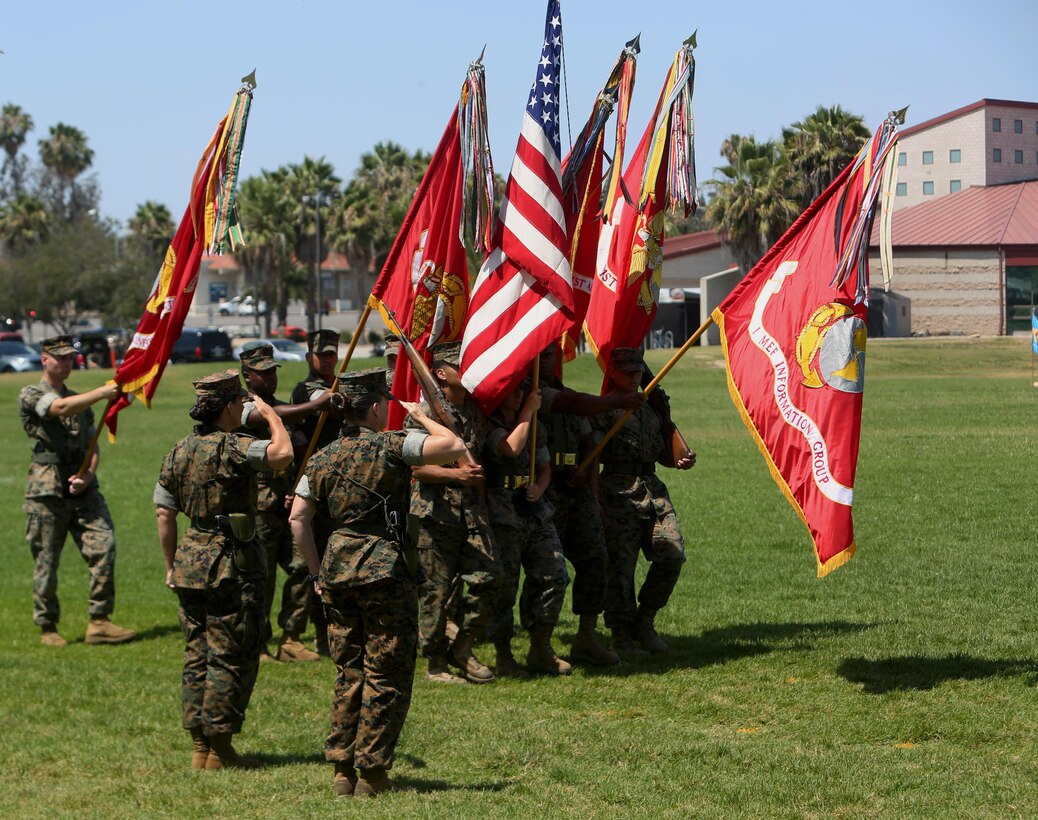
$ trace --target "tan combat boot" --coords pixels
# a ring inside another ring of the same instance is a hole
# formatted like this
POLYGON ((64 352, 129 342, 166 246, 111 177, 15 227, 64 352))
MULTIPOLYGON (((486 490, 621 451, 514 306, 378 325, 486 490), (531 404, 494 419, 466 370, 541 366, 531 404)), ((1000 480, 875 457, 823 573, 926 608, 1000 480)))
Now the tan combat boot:
POLYGON ((55 627, 43 627, 40 640, 42 645, 59 648, 67 646, 67 642, 57 631, 55 627))
POLYGON ((472 647, 474 643, 474 636, 464 632, 460 632, 450 649, 449 658, 452 665, 459 669, 466 680, 476 684, 481 684, 493 682, 494 674, 488 667, 478 660, 472 652, 472 647))
POLYGON ((531 676, 515 659, 512 652, 510 641, 495 642, 496 657, 495 670, 497 677, 505 677, 520 680, 529 680, 531 676))
POLYGON ((204 768, 209 771, 227 768, 238 768, 249 769, 262 767, 262 763, 256 758, 237 754, 231 743, 233 735, 229 733, 222 733, 209 735, 209 751, 204 768))
POLYGON ((334 769, 333 790, 337 796, 342 797, 353 796, 358 782, 357 772, 351 763, 339 761, 334 764, 334 769))
POLYGON ((118 644, 133 640, 136 636, 136 632, 116 625, 106 617, 90 620, 86 632, 84 642, 88 644, 118 644))
POLYGON ((641 658, 648 657, 650 653, 642 647, 641 643, 632 635, 630 629, 626 627, 614 627, 612 630, 611 650, 619 655, 623 658, 641 658))
POLYGON ((392 784, 384 767, 375 767, 368 769, 360 770, 354 791, 354 797, 373 797, 379 794, 393 789, 392 784))
POLYGON ((530 672, 554 675, 567 675, 571 673, 572 669, 571 665, 557 656, 551 645, 551 636, 554 628, 541 625, 537 625, 530 630, 530 649, 527 657, 526 666, 530 672))
POLYGON ((653 654, 659 654, 669 652, 669 646, 657 633, 654 626, 655 610, 650 610, 640 607, 637 620, 632 634, 641 644, 644 649, 653 654))
POLYGON ((607 648, 602 644, 596 632, 597 620, 597 614, 581 614, 580 619, 580 625, 571 647, 571 658, 573 662, 585 663, 597 666, 611 666, 620 663, 620 656, 607 648))
POLYGON ((317 653, 310 650, 300 641, 297 635, 290 633, 284 633, 279 645, 276 657, 278 661, 289 662, 310 662, 317 661, 321 658, 317 653))
POLYGON ((192 739, 193 747, 191 762, 192 769, 201 770, 205 770, 210 750, 209 739, 202 727, 194 727, 189 730, 192 739))
POLYGON ((459 684, 465 684, 467 681, 462 677, 455 675, 449 671, 448 664, 445 656, 443 657, 433 657, 428 659, 428 668, 425 676, 427 680, 438 683, 459 684))

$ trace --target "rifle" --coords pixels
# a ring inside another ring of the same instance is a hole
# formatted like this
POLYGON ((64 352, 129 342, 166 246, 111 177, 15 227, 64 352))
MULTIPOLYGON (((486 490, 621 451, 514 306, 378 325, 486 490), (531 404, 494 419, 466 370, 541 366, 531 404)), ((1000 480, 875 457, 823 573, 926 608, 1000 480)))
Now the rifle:
MULTIPOLYGON (((401 328, 393 311, 383 304, 384 311, 393 326, 393 330, 399 338, 401 346, 411 365, 412 371, 433 414, 442 425, 457 435, 459 434, 454 416, 447 407, 447 400, 427 364, 413 345, 407 335, 401 328)), ((467 447, 464 461, 471 466, 478 466, 478 462, 467 447)))

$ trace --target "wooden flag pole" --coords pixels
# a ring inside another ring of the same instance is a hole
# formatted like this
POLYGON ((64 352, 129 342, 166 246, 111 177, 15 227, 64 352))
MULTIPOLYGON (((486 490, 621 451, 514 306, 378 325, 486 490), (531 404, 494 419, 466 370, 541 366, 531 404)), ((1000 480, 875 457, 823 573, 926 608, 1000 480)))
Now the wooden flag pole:
MULTIPOLYGON (((713 323, 712 318, 708 318, 686 341, 660 370, 652 380, 644 389, 645 394, 651 393, 670 370, 713 323)), ((634 410, 627 410, 617 421, 601 440, 575 470, 579 473, 585 471, 590 464, 599 456, 607 443, 623 426, 633 414, 634 410)))
MULTIPOLYGON (((530 464, 529 467, 529 480, 531 487, 535 481, 536 465, 535 461, 537 448, 536 444, 536 440, 538 416, 539 411, 535 411, 532 416, 529 437, 530 464)), ((539 371, 540 353, 533 360, 532 381, 531 392, 536 392, 539 388, 539 371)))
MULTIPOLYGON (((351 360, 359 339, 362 337, 363 331, 371 311, 371 304, 366 304, 359 320, 358 325, 352 337, 346 354, 328 391, 332 393, 336 392, 341 376, 346 370, 351 360)), ((314 452, 318 438, 323 428, 328 412, 322 409, 304 457, 300 465, 293 487, 298 484, 302 477, 308 460, 314 452)))
POLYGON ((94 434, 90 440, 88 446, 86 453, 79 469, 75 477, 81 479, 87 470, 98 443, 102 428, 104 427, 104 420, 108 411, 116 401, 111 399, 106 406, 105 412, 101 417, 100 422, 96 425, 94 434))

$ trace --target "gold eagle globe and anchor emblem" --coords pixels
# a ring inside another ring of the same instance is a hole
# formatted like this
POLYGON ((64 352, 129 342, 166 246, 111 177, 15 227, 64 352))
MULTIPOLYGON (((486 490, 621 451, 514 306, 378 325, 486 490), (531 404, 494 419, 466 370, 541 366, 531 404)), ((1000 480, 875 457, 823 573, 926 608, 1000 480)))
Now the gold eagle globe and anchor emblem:
POLYGON ((418 248, 412 260, 412 283, 415 293, 411 321, 407 337, 413 341, 428 329, 429 345, 439 342, 454 341, 462 329, 466 304, 465 284, 458 275, 445 271, 443 265, 437 266, 433 261, 424 259, 424 253, 429 231, 425 229, 421 234, 418 248))
POLYGON ((833 302, 821 305, 815 309, 798 335, 795 354, 803 375, 802 384, 810 388, 819 388, 827 386, 845 393, 859 393, 863 392, 867 332, 866 325, 848 305, 833 302))

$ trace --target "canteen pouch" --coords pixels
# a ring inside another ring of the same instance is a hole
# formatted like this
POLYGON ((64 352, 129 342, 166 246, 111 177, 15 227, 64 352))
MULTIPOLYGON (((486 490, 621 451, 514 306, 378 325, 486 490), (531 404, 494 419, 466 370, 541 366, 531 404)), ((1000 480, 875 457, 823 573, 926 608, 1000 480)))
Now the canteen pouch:
POLYGON ((228 515, 217 515, 215 519, 219 532, 223 535, 232 549, 231 553, 233 562, 238 571, 245 574, 254 574, 260 570, 251 543, 255 536, 255 524, 250 515, 243 513, 232 513, 228 515))

